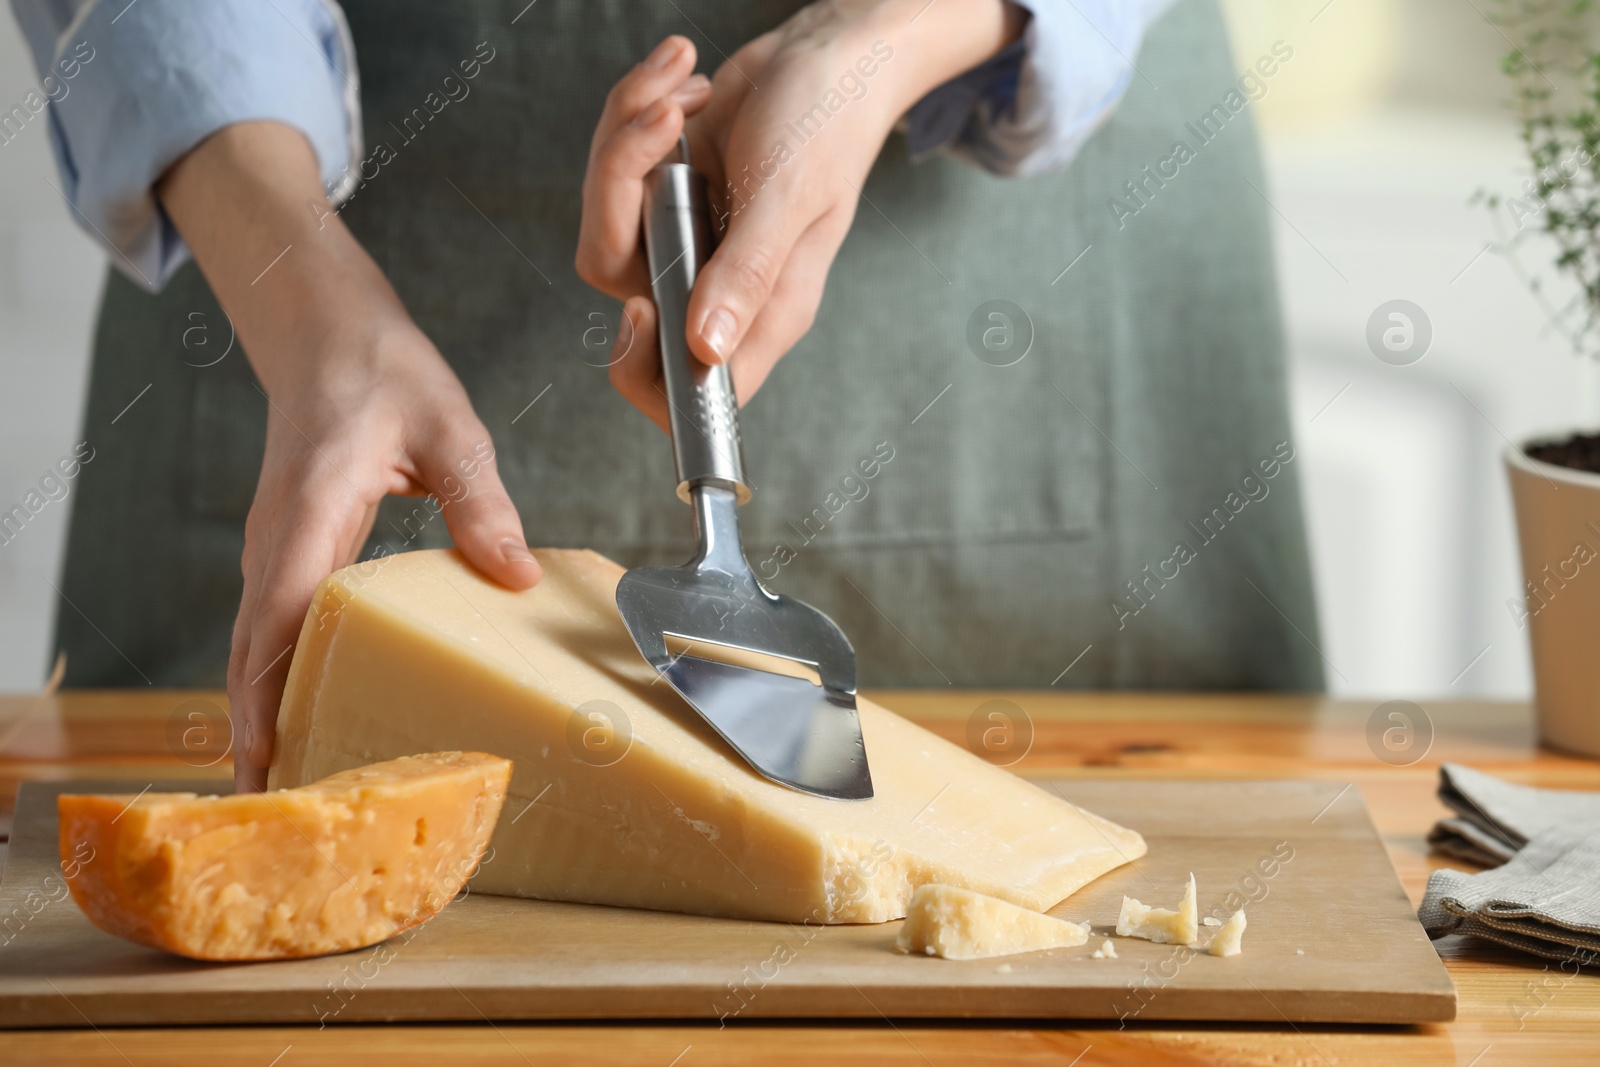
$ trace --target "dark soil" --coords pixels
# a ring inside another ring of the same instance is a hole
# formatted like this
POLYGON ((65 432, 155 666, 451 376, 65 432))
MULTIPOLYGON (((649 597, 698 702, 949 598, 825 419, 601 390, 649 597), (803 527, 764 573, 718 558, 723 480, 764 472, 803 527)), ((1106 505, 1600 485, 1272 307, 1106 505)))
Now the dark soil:
POLYGON ((1528 456, 1538 461, 1583 471, 1600 473, 1600 434, 1589 435, 1579 434, 1562 441, 1531 447, 1526 450, 1528 456))

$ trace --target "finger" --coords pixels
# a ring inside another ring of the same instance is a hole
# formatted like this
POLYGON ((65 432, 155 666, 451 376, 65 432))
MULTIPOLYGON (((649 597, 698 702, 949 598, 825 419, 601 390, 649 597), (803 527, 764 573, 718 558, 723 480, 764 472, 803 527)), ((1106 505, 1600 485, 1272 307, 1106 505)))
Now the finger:
POLYGON ((699 73, 688 76, 671 94, 671 98, 687 116, 699 113, 710 103, 713 93, 712 81, 699 73))
POLYGON ((257 524, 266 510, 255 504, 246 523, 246 540, 240 563, 244 581, 240 604, 232 634, 227 681, 231 734, 230 745, 237 793, 260 791, 265 787, 266 769, 254 766, 247 757, 248 733, 246 710, 249 701, 243 685, 250 648, 250 632, 260 585, 263 555, 262 533, 257 524))
POLYGON ((453 432, 437 434, 433 439, 454 442, 445 449, 426 453, 417 465, 423 481, 439 501, 448 528, 457 547, 475 569, 510 589, 521 590, 533 587, 542 576, 542 570, 526 544, 521 519, 498 474, 494 449, 486 429, 473 415, 458 420, 453 432))
POLYGON ((651 300, 642 296, 628 298, 624 305, 622 322, 612 352, 612 360, 608 369, 610 381, 620 394, 648 417, 665 432, 670 433, 668 410, 660 364, 655 307, 651 300))
POLYGON ((849 208, 830 211, 810 227, 795 244, 771 296, 730 361, 730 374, 741 406, 756 393, 779 361, 810 329, 823 296, 829 269, 848 230, 853 213, 849 208))
POLYGON ((702 109, 711 97, 710 82, 701 75, 693 75, 671 95, 658 99, 606 139, 596 141, 585 176, 579 242, 574 264, 581 278, 618 299, 637 294, 646 287, 646 273, 639 243, 639 226, 644 176, 672 151, 682 130, 686 116, 702 109))
POLYGON ((669 151, 682 129, 686 108, 699 109, 710 96, 710 84, 702 77, 687 78, 696 58, 693 45, 684 37, 672 36, 663 41, 649 57, 623 77, 611 90, 592 139, 582 193, 582 210, 575 266, 581 279, 619 299, 638 291, 643 268, 638 253, 638 222, 644 174, 669 151))
POLYGON ((696 356, 709 364, 725 363, 737 350, 777 286, 796 240, 816 220, 816 212, 807 209, 808 195, 789 181, 758 183, 760 175, 751 180, 743 167, 728 177, 730 199, 728 225, 723 239, 698 277, 690 298, 687 316, 689 346, 696 356))
POLYGON ((359 531, 367 508, 352 505, 347 487, 314 476, 301 483, 306 487, 274 513, 270 539, 265 545, 249 622, 249 645, 241 672, 230 687, 230 699, 236 724, 234 755, 236 784, 244 791, 263 789, 274 748, 274 730, 293 651, 317 585, 337 567, 345 546, 359 531))
POLYGON ((574 263, 577 273, 585 282, 621 300, 645 290, 648 280, 639 238, 644 176, 673 148, 683 127, 684 111, 670 98, 662 98, 639 115, 639 125, 629 124, 601 145, 592 156, 584 179, 579 241, 574 263))
POLYGON ((578 246, 578 272, 591 284, 604 289, 621 271, 618 264, 638 252, 638 210, 643 197, 643 177, 674 148, 686 117, 702 110, 710 99, 710 84, 705 75, 695 74, 667 96, 655 100, 634 119, 604 139, 596 139, 584 178, 584 210, 578 246))
POLYGON ((696 60, 695 46, 689 39, 680 35, 671 35, 663 40, 647 57, 616 82, 609 92, 592 140, 596 146, 621 127, 633 121, 640 112, 659 99, 670 94, 693 70, 696 60))

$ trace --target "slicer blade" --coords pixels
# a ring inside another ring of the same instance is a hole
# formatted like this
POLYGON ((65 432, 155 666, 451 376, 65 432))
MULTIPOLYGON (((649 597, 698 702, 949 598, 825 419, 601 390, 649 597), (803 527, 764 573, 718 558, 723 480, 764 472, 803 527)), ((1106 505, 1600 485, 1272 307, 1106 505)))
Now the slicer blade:
POLYGON ((844 800, 868 799, 874 794, 854 699, 836 700, 811 681, 683 654, 677 657, 662 675, 739 754, 765 777, 804 792, 844 800))
POLYGON ((741 546, 737 510, 752 495, 744 474, 737 401, 726 364, 705 364, 688 349, 686 323, 690 292, 713 244, 704 178, 689 167, 687 140, 681 140, 679 161, 653 167, 644 184, 643 235, 656 306, 662 375, 665 380, 679 497, 694 506, 698 553, 680 568, 635 568, 624 575, 615 594, 620 615, 644 657, 752 768, 771 780, 808 793, 843 800, 869 799, 874 793, 856 703, 854 649, 840 628, 822 612, 791 598, 770 593, 755 579, 741 546), (808 664, 816 670, 820 683, 702 655, 668 655, 668 636, 808 664))
POLYGON ((736 498, 731 491, 701 485, 693 493, 702 548, 682 567, 642 567, 628 571, 617 585, 616 600, 621 617, 645 660, 759 774, 794 789, 840 800, 869 799, 874 793, 856 702, 854 650, 840 628, 825 613, 792 598, 768 592, 749 569, 738 540, 736 498), (800 664, 815 672, 816 681, 754 666, 772 657, 800 664), (689 647, 675 654, 668 649, 669 637, 689 647))

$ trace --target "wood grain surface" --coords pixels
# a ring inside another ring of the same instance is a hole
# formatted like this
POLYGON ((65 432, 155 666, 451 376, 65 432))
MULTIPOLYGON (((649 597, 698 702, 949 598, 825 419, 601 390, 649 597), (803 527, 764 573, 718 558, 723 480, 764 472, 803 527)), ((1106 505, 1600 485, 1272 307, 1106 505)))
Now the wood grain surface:
MULTIPOLYGON (((337 1064, 367 1061, 391 1064, 633 1064, 663 1067, 748 1063, 1061 1064, 1436 1064, 1590 1064, 1600 1058, 1600 976, 1572 975, 1493 946, 1449 938, 1435 944, 1460 993, 1456 1021, 1410 1027, 1359 1027, 1306 1024, 1037 1024, 866 1020, 843 1023, 621 1024, 455 1024, 328 1027, 98 1028, 87 1018, 79 1030, 0 1033, 0 1061, 34 1064, 337 1064)), ((1380 703, 1271 696, 936 692, 877 692, 873 698, 962 744, 974 713, 989 700, 1009 700, 1033 735, 1014 771, 1033 778, 1295 779, 1359 787, 1411 900, 1419 900, 1428 872, 1444 862, 1426 852, 1425 831, 1444 810, 1433 796, 1440 761, 1464 762, 1513 781, 1559 788, 1600 789, 1600 764, 1536 748, 1530 710, 1521 704, 1422 703, 1427 732, 1399 753, 1368 742, 1368 727, 1380 703)), ((214 752, 185 750, 178 711, 199 699, 225 708, 221 694, 149 691, 0 698, 0 817, 7 817, 18 781, 72 778, 223 778, 227 760, 205 768, 214 752)))

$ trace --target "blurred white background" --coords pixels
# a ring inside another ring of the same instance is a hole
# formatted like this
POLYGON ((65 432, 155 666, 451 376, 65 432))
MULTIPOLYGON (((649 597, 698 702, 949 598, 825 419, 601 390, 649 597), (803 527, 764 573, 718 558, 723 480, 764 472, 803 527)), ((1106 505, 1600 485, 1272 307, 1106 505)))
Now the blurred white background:
MULTIPOLYGON (((1387 697, 1526 696, 1531 687, 1525 634, 1516 628, 1506 602, 1520 593, 1513 523, 1499 453, 1508 441, 1600 419, 1600 375, 1549 330, 1543 313, 1502 256, 1484 249, 1494 232, 1487 209, 1468 203, 1480 189, 1514 193, 1526 174, 1497 63, 1509 46, 1472 0, 1223 0, 1233 21, 1237 66, 1242 70, 1281 39, 1296 52, 1252 109, 1265 140, 1292 370, 1294 407, 1331 688, 1338 694, 1387 697), (1432 321, 1432 346, 1420 362, 1399 368, 1378 361, 1366 344, 1367 321, 1378 306, 1395 298, 1413 301, 1432 321)), ((41 118, 0 149, 0 503, 9 508, 75 443, 103 262, 48 182, 56 182, 41 118)), ((46 672, 55 593, 68 509, 51 505, 0 551, 0 690, 35 689, 46 672)), ((0 101, 18 100, 33 83, 32 68, 8 11, 0 20, 0 101)), ((1529 268, 1543 268, 1542 248, 1530 244, 1520 255, 1529 268)))
MULTIPOLYGON (((45 115, 40 114, 0 149, 0 502, 0 510, 10 510, 76 442, 87 378, 89 343, 104 270, 101 248, 75 226, 57 189, 60 185, 48 144, 45 115)), ((57 582, 71 499, 47 506, 9 543, 0 545, 0 691, 36 689, 44 681, 57 597, 48 582, 57 582)), ((0 98, 6 111, 39 83, 8 4, 0 6, 0 98)))
MULTIPOLYGON (((1523 595, 1509 494, 1499 455, 1509 441, 1595 422, 1600 413, 1600 373, 1561 340, 1509 260, 1485 247, 1497 234, 1487 208, 1470 203, 1479 190, 1516 195, 1527 173, 1498 62, 1511 45, 1487 19, 1488 0, 1226 0, 1241 68, 1282 38, 1296 50, 1258 106, 1277 221, 1277 246, 1323 639, 1333 691, 1350 695, 1522 697, 1532 693, 1526 634, 1517 628, 1506 601, 1523 595), (1366 341, 1367 322, 1378 306, 1398 298, 1420 305, 1433 326, 1432 346, 1418 363, 1398 368, 1376 359, 1366 341)), ((1543 239, 1526 243, 1516 255, 1526 269, 1550 275, 1543 239)), ((1567 288, 1549 276, 1550 293, 1567 288)))

